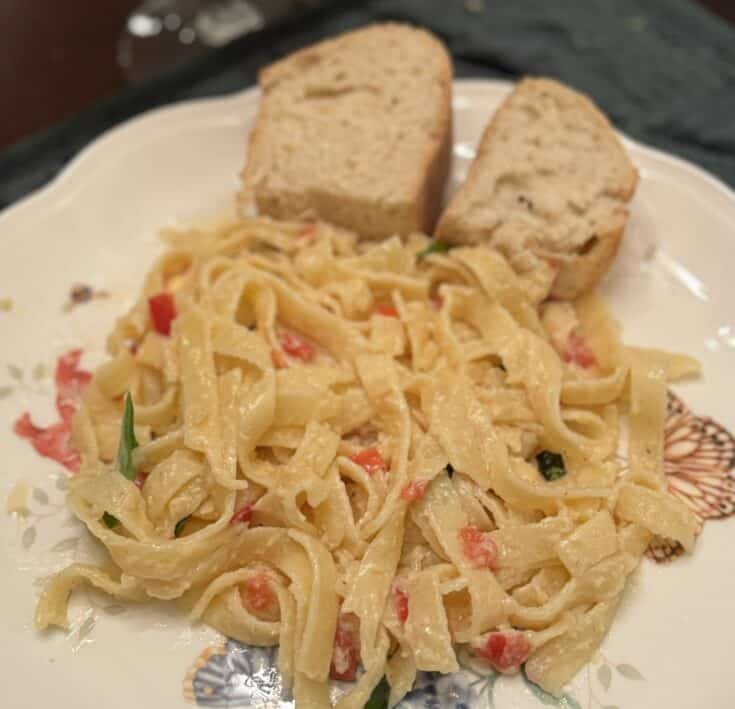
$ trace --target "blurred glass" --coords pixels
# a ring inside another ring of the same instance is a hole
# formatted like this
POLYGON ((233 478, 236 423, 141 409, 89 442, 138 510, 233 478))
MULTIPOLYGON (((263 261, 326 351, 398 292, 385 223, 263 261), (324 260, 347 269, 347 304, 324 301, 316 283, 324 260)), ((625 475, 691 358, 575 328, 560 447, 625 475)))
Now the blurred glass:
POLYGON ((118 62, 129 81, 139 82, 184 59, 188 59, 210 48, 220 47, 241 36, 258 31, 281 21, 291 13, 321 4, 321 0, 145 0, 127 18, 126 25, 119 39, 117 56, 118 62))

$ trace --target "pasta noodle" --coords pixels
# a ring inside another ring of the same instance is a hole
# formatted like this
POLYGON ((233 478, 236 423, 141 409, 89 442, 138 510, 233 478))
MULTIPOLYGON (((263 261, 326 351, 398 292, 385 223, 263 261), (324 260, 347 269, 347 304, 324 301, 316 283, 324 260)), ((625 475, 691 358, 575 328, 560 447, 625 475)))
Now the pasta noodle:
POLYGON ((361 245, 354 235, 318 223, 284 223, 252 218, 164 234, 170 247, 147 276, 141 297, 108 338, 109 360, 98 369, 74 422, 73 438, 83 463, 70 484, 68 503, 110 554, 110 571, 75 564, 51 579, 37 606, 37 627, 65 626, 69 593, 84 582, 131 603, 154 598, 177 600, 195 621, 202 620, 243 643, 279 646, 279 669, 299 708, 329 706, 329 677, 357 681, 336 706, 361 708, 384 675, 393 705, 410 690, 418 670, 452 672, 465 662, 489 663, 500 672, 516 672, 524 662, 528 678, 554 694, 591 658, 612 621, 627 579, 655 534, 692 546, 697 524, 685 507, 666 492, 662 464, 666 380, 699 372, 690 358, 622 346, 618 328, 594 293, 573 303, 545 301, 538 285, 519 278, 500 254, 481 246, 422 256, 426 236, 361 245), (135 480, 121 474, 116 461, 125 392, 132 394, 138 447, 132 452, 135 480), (623 470, 616 453, 624 427, 629 429, 629 466, 623 470), (155 297, 169 298, 172 320, 161 324, 152 304, 155 297))

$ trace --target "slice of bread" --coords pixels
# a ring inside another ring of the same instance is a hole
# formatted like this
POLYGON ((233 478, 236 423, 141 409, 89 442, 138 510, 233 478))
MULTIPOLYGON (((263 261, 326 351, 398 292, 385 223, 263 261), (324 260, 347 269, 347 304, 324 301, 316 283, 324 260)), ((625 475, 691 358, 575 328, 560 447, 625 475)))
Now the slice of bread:
POLYGON ((547 79, 524 79, 500 107, 485 130, 467 178, 441 216, 436 236, 450 243, 471 243, 487 241, 493 244, 527 275, 535 268, 550 274, 552 296, 569 300, 592 287, 601 279, 615 257, 628 216, 627 205, 635 190, 637 173, 607 119, 588 98, 555 81, 547 79))
POLYGON ((439 212, 450 160, 451 140, 451 60, 443 44, 428 32, 405 25, 389 23, 356 30, 297 52, 264 69, 258 78, 262 93, 256 125, 250 136, 242 200, 256 205, 258 212, 278 218, 316 217, 356 231, 366 238, 380 238, 417 231, 431 232, 439 212))

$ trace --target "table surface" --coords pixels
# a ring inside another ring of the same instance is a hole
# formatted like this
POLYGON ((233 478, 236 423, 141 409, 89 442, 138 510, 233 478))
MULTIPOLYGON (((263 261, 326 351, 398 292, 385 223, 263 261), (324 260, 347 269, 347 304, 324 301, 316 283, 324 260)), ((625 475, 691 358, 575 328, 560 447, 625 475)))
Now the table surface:
MULTIPOLYGON (((73 115, 99 98, 110 94, 123 87, 129 80, 119 61, 120 40, 129 12, 139 6, 141 0, 106 0, 102 2, 87 0, 67 0, 56 2, 49 0, 1 0, 0 5, 0 30, 3 40, 3 59, 0 63, 0 93, 4 105, 0 113, 0 149, 73 115)), ((735 2, 731 0, 699 0, 728 20, 735 23, 735 2)))

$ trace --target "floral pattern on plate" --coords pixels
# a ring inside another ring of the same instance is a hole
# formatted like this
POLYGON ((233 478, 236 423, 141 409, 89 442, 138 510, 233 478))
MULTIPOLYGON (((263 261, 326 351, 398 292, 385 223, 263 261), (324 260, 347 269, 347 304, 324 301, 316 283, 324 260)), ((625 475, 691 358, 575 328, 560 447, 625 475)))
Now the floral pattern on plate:
POLYGON ((265 709, 274 709, 294 706, 283 690, 280 674, 276 668, 277 649, 246 646, 234 640, 227 640, 224 644, 206 649, 201 653, 187 674, 184 681, 184 698, 201 706, 220 707, 250 706, 265 709))
MULTIPOLYGON (((583 705, 570 692, 556 698, 529 681, 524 672, 514 677, 506 677, 497 673, 486 664, 476 659, 465 650, 460 650, 458 659, 462 670, 448 675, 430 672, 419 672, 413 689, 398 706, 399 709, 505 709, 506 705, 497 700, 495 692, 498 681, 522 682, 541 706, 552 706, 563 709, 611 709, 614 705, 604 699, 615 677, 629 681, 640 681, 645 679, 635 667, 626 663, 614 663, 599 655, 595 674, 588 669, 582 679, 582 693, 587 699, 583 705)), ((277 650, 244 645, 238 641, 228 640, 224 643, 206 648, 197 658, 185 676, 183 690, 185 699, 193 704, 206 707, 251 707, 255 709, 293 709, 294 703, 289 693, 284 691, 276 665, 277 650)), ((333 683, 333 693, 336 698, 349 687, 349 683, 333 683)))

